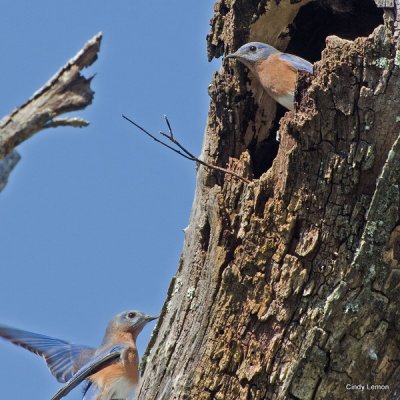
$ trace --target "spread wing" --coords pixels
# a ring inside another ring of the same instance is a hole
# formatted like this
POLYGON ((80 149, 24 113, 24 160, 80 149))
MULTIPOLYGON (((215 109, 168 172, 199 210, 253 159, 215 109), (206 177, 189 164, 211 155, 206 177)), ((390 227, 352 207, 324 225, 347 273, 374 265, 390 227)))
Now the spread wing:
POLYGON ((65 396, 73 389, 91 375, 92 375, 113 363, 119 359, 124 350, 129 347, 126 345, 119 345, 113 347, 98 354, 91 359, 75 373, 69 381, 63 385, 57 393, 53 396, 51 400, 59 400, 65 396))
POLYGON ((91 358, 95 353, 95 349, 85 346, 75 345, 62 340, 22 330, 0 325, 0 336, 16 345, 20 346, 44 358, 51 372, 59 382, 65 382, 71 378, 87 360, 91 358))
POLYGON ((311 73, 313 73, 313 65, 309 62, 297 56, 289 54, 283 53, 279 55, 281 59, 289 63, 294 69, 304 71, 311 73))

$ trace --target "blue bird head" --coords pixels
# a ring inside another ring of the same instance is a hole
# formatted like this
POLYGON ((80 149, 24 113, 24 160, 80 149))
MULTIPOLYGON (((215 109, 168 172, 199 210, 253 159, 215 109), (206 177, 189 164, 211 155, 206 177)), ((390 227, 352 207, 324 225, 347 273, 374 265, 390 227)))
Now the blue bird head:
POLYGON ((107 327, 106 333, 106 337, 112 335, 117 332, 122 332, 132 333, 136 337, 147 323, 158 318, 158 316, 153 316, 147 315, 142 312, 135 310, 129 310, 116 315, 109 323, 107 327))
POLYGON ((278 52, 278 50, 271 46, 260 42, 250 42, 240 47, 235 53, 228 54, 225 58, 233 58, 238 60, 250 68, 256 63, 263 60, 267 59, 271 55, 278 52))

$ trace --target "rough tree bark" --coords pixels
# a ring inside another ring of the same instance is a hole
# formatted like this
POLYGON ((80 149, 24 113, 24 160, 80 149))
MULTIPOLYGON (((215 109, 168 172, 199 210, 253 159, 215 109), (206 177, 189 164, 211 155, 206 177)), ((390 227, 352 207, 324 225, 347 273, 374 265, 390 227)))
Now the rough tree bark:
MULTIPOLYGON (((159 322, 149 346, 143 366, 144 374, 138 399, 225 399, 400 399, 400 201, 400 55, 395 34, 397 1, 379 1, 385 12, 385 24, 370 29, 370 36, 358 37, 357 26, 349 35, 329 36, 320 61, 316 63, 313 77, 300 76, 297 88, 298 103, 295 111, 285 113, 279 125, 280 142, 276 157, 272 150, 272 138, 277 130, 275 103, 261 93, 257 84, 242 66, 225 62, 210 86, 211 103, 202 156, 209 162, 230 166, 252 180, 250 184, 200 168, 191 217, 177 274, 172 281, 159 322), (347 385, 365 384, 363 391, 347 385), (370 385, 387 385, 377 389, 370 385)), ((216 2, 211 32, 208 38, 210 58, 229 52, 252 40, 267 42, 281 49, 290 48, 296 40, 296 19, 311 9, 318 13, 318 5, 307 1, 271 0, 222 0, 216 2)), ((363 8, 359 1, 348 2, 345 9, 340 1, 323 1, 321 7, 332 6, 332 18, 343 18, 337 13, 344 12, 355 25, 363 8)), ((307 37, 305 28, 299 49, 312 45, 314 37, 307 37)), ((372 5, 372 14, 384 12, 372 5)), ((308 16, 310 26, 319 19, 308 16)))
POLYGON ((61 126, 83 127, 88 125, 87 121, 77 117, 57 117, 60 115, 85 108, 92 103, 94 93, 90 87, 91 78, 84 77, 80 72, 94 63, 97 58, 103 34, 99 33, 89 40, 81 50, 70 60, 41 88, 25 103, 0 120, 0 192, 4 188, 13 169, 18 162, 20 157, 14 149, 21 143, 40 131, 49 128, 61 126))

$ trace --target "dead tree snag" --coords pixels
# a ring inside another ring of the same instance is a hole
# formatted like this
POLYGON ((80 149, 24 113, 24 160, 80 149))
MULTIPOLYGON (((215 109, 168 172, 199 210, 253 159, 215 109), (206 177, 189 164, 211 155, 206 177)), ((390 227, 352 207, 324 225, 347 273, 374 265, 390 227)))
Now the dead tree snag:
POLYGON ((296 17, 318 5, 303 1, 252 1, 224 0, 216 2, 211 32, 208 38, 210 58, 227 53, 252 40, 267 42, 280 49, 301 46, 315 56, 314 77, 299 77, 297 93, 297 110, 279 116, 274 102, 262 93, 245 68, 238 64, 236 72, 225 62, 210 86, 211 102, 203 155, 211 163, 223 163, 232 157, 256 176, 249 185, 234 180, 223 180, 200 167, 189 229, 186 234, 181 260, 147 356, 139 399, 253 400, 270 399, 391 399, 400 396, 399 274, 400 174, 399 132, 400 116, 400 76, 398 46, 396 35, 397 1, 380 9, 370 2, 368 10, 357 0, 346 3, 352 10, 343 9, 342 1, 320 2, 321 10, 330 9, 330 18, 362 18, 369 23, 369 32, 353 30, 347 35, 332 31, 328 37, 312 38, 312 21, 303 29, 295 26, 296 17), (263 164, 271 148, 264 145, 278 129, 281 139, 272 156, 263 164), (301 30, 303 46, 295 38, 301 30), (364 392, 351 385, 365 385, 364 392), (322 42, 325 49, 315 57, 322 42))

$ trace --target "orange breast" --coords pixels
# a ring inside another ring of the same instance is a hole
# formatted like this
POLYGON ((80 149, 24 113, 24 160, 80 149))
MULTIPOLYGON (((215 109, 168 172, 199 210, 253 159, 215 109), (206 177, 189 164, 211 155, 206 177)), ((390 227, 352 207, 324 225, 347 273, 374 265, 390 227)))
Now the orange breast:
POLYGON ((268 59, 256 64, 254 69, 258 79, 265 90, 275 99, 282 97, 294 92, 297 75, 296 70, 287 63, 279 58, 280 53, 271 55, 268 59))
POLYGON ((114 380, 119 378, 124 377, 134 385, 138 384, 139 377, 138 368, 138 354, 136 349, 130 348, 125 351, 123 355, 123 360, 117 363, 111 365, 92 375, 89 379, 95 383, 100 387, 105 387, 111 384, 114 380))

